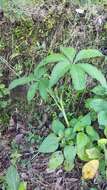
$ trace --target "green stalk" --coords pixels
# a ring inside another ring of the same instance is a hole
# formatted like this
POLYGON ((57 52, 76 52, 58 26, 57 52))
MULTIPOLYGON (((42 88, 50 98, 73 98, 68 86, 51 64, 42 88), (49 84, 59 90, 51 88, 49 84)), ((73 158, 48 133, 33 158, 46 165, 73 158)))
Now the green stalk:
POLYGON ((68 128, 69 126, 69 122, 66 115, 63 103, 62 98, 62 94, 60 100, 57 96, 57 99, 55 98, 53 94, 49 91, 48 92, 53 99, 59 109, 62 113, 67 126, 68 128))
POLYGON ((65 111, 62 99, 62 95, 61 94, 60 104, 62 113, 63 113, 64 118, 67 125, 68 128, 69 126, 69 122, 65 111))
POLYGON ((54 96, 55 95, 51 95, 53 94, 49 91, 48 92, 49 94, 53 99, 55 103, 61 112, 61 108, 58 102, 54 96))

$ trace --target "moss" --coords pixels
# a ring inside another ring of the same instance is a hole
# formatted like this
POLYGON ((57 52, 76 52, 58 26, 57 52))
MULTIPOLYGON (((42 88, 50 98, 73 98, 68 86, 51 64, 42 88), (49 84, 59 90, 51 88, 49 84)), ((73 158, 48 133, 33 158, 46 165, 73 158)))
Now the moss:
POLYGON ((52 29, 54 26, 56 22, 56 19, 50 15, 48 15, 44 20, 45 25, 47 29, 48 30, 52 29))

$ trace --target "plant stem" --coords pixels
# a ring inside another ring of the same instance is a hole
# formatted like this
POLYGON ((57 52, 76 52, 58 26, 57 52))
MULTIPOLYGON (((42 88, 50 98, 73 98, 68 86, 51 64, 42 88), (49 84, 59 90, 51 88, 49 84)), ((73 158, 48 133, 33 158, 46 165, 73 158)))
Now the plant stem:
POLYGON ((61 108, 58 102, 54 96, 53 94, 52 96, 52 93, 48 91, 49 94, 53 99, 60 111, 61 111, 61 108))
POLYGON ((69 122, 65 111, 62 99, 62 95, 60 101, 61 110, 63 114, 65 121, 67 125, 68 128, 69 126, 69 122))
POLYGON ((65 120, 67 127, 69 127, 69 122, 65 112, 64 105, 63 105, 63 101, 62 101, 62 94, 60 99, 57 97, 57 99, 54 96, 51 92, 48 91, 49 94, 50 94, 50 96, 52 97, 57 106, 62 113, 65 121, 65 120), (58 101, 60 101, 58 102, 58 101), (58 100, 57 99, 58 99, 58 100))

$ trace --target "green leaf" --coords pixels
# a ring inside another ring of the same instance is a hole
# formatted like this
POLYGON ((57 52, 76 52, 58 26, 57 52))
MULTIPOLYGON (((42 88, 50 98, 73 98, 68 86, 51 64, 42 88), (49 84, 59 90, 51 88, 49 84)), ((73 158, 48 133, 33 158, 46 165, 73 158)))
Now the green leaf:
POLYGON ((64 132, 64 135, 66 139, 73 137, 72 136, 73 128, 66 128, 64 132))
POLYGON ((102 111, 98 113, 98 121, 99 125, 102 125, 107 126, 107 111, 102 111))
POLYGON ((23 182, 20 183, 18 190, 27 190, 27 183, 23 181, 23 182))
POLYGON ((98 134, 92 126, 88 126, 86 127, 86 131, 88 135, 88 137, 89 135, 92 141, 97 141, 99 139, 99 135, 98 134))
POLYGON ((87 149, 86 150, 87 156, 88 154, 89 159, 99 159, 101 155, 101 154, 98 148, 94 147, 93 148, 87 149))
POLYGON ((32 81, 34 80, 34 76, 32 74, 27 77, 25 77, 25 76, 18 79, 13 80, 10 84, 9 87, 10 90, 18 86, 27 84, 32 81))
POLYGON ((54 152, 51 157, 49 161, 49 166, 48 164, 49 169, 54 170, 56 169, 63 163, 64 159, 63 155, 61 151, 56 151, 58 152, 54 152))
POLYGON ((57 136, 54 134, 52 133, 48 135, 44 140, 40 146, 38 151, 44 153, 50 153, 56 151, 59 145, 57 136))
POLYGON ((89 108, 90 108, 97 112, 104 111, 106 111, 107 109, 107 101, 103 100, 104 99, 97 98, 95 99, 94 97, 93 99, 89 99, 86 103, 86 107, 89 108))
POLYGON ((79 52, 76 57, 75 62, 75 63, 82 60, 87 59, 100 57, 104 57, 104 56, 99 50, 93 49, 84 49, 80 51, 79 52))
POLYGON ((30 101, 33 99, 38 89, 38 83, 36 82, 32 84, 32 86, 31 84, 27 93, 27 100, 30 101))
POLYGON ((77 134, 77 151, 78 157, 82 160, 87 161, 89 159, 88 156, 85 151, 86 151, 88 145, 88 148, 90 143, 91 143, 89 138, 85 133, 81 132, 77 134))
POLYGON ((64 155, 66 160, 70 161, 74 161, 75 160, 76 152, 76 147, 75 146, 67 145, 64 147, 64 155))
POLYGON ((65 62, 60 62, 56 65, 54 67, 51 74, 49 86, 51 87, 55 85, 61 77, 63 77, 65 73, 69 70, 70 66, 70 63, 67 61, 63 61, 65 62))
POLYGON ((104 134, 106 137, 107 139, 107 125, 104 130, 104 134))
POLYGON ((60 62, 66 61, 67 60, 65 56, 61 54, 57 53, 54 53, 48 56, 44 59, 43 60, 38 66, 39 67, 43 66, 49 63, 60 62))
MULTIPOLYGON (((102 178, 103 176, 103 180, 106 176, 106 167, 105 160, 104 159, 100 159, 99 166, 99 173, 100 171, 102 178)), ((98 189, 97 188, 97 190, 98 190, 98 189)))
POLYGON ((90 113, 89 113, 85 115, 79 120, 83 126, 90 125, 91 123, 91 118, 90 113))
POLYGON ((78 121, 78 119, 74 118, 72 120, 71 118, 70 125, 73 129, 74 126, 74 124, 75 126, 78 121))
POLYGON ((98 146, 102 148, 104 151, 106 144, 107 146, 107 139, 105 138, 100 138, 98 141, 98 146))
POLYGON ((76 50, 74 48, 70 47, 61 47, 60 49, 61 51, 70 61, 72 63, 74 59, 76 54, 76 50))
POLYGON ((34 70, 34 76, 36 80, 39 80, 47 71, 46 67, 36 67, 34 70))
POLYGON ((53 121, 52 124, 52 128, 53 132, 57 135, 59 135, 59 132, 62 131, 64 132, 65 127, 64 126, 58 119, 57 119, 53 121))
POLYGON ((89 138, 85 133, 81 132, 77 134, 77 144, 78 148, 86 146, 89 142, 90 141, 89 138))
POLYGON ((46 101, 48 97, 48 90, 47 92, 49 85, 49 80, 44 78, 40 80, 39 85, 39 91, 42 98, 46 101))
POLYGON ((15 167, 14 166, 10 166, 7 171, 6 176, 6 181, 8 185, 8 189, 11 190, 18 190, 18 187, 20 182, 20 178, 18 173, 15 167))
POLYGON ((64 167, 65 171, 70 172, 74 167, 74 161, 65 160, 64 163, 64 167))
POLYGON ((99 85, 95 87, 91 90, 94 94, 101 96, 107 95, 107 89, 99 85))
POLYGON ((80 68, 84 70, 84 72, 85 72, 90 75, 90 76, 98 81, 99 81, 102 86, 107 88, 107 85, 106 80, 104 76, 100 70, 99 70, 94 66, 90 64, 86 63, 85 64, 81 63, 83 64, 76 64, 81 67, 80 68))
POLYGON ((82 70, 78 65, 71 65, 70 72, 72 79, 73 84, 75 89, 78 90, 83 90, 86 86, 86 76, 84 70, 83 72, 83 68, 82 70))
POLYGON ((83 131, 85 126, 90 125, 91 125, 91 117, 89 112, 88 114, 87 114, 83 117, 79 119, 78 120, 74 127, 74 131, 73 129, 74 132, 79 131, 83 131))

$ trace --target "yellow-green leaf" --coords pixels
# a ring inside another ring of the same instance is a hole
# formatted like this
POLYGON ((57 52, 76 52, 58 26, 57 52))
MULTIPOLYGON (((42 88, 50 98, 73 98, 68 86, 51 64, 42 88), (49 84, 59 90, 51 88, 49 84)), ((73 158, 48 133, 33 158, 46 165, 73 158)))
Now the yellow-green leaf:
POLYGON ((49 166, 48 164, 49 169, 54 170, 56 169, 63 163, 64 159, 63 155, 61 151, 56 151, 58 152, 54 152, 51 157, 49 161, 49 166))

